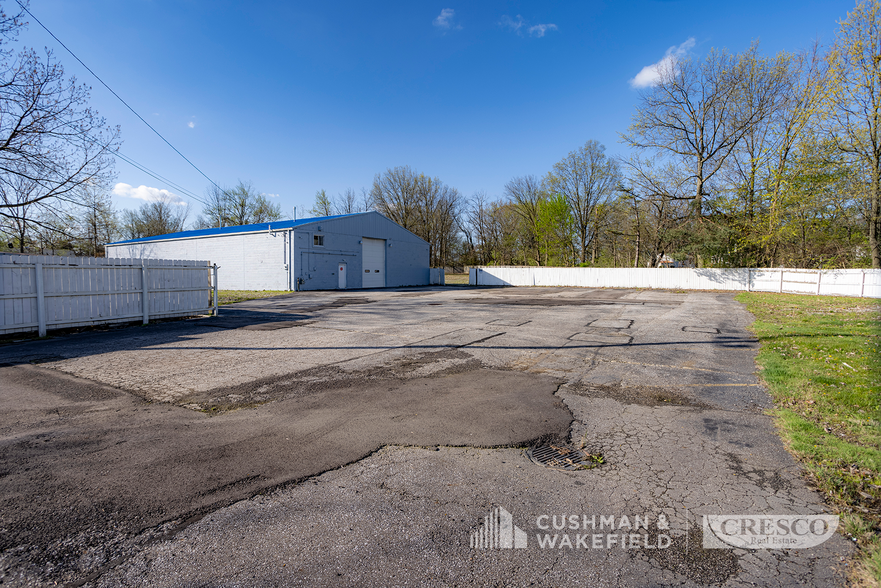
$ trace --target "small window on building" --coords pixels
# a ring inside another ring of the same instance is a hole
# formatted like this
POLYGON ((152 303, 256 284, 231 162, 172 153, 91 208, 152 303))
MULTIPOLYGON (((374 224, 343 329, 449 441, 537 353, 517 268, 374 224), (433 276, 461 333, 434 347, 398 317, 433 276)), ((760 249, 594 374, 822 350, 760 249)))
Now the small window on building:
POLYGON ((314 235, 313 238, 313 245, 316 246, 323 247, 324 245, 324 235, 314 235))

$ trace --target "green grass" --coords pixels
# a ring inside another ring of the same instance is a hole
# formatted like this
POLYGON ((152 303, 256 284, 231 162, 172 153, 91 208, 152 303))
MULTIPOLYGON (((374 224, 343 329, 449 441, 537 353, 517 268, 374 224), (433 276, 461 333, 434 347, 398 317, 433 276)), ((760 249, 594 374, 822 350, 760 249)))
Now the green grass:
POLYGON ((291 293, 288 291, 274 291, 268 290, 262 291, 240 290, 218 290, 218 305, 225 305, 248 300, 265 298, 291 293))
POLYGON ((853 537, 861 548, 857 571, 852 579, 863 585, 881 585, 881 321, 881 301, 849 298, 756 293, 742 293, 737 297, 757 319, 751 328, 762 344, 757 359, 764 380, 775 402, 774 416, 782 436, 791 452, 803 463, 816 487, 842 516, 844 531, 853 537))
POLYGON ((445 276, 445 285, 467 285, 469 282, 469 273, 456 274, 448 273, 445 276))

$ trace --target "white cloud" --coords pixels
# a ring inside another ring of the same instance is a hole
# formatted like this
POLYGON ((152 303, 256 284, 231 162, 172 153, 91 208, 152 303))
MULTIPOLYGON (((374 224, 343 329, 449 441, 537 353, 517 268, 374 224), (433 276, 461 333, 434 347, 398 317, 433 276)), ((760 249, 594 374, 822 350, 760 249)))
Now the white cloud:
POLYGON ((183 206, 187 205, 181 197, 168 191, 169 190, 155 188, 142 185, 136 188, 126 183, 117 183, 112 191, 115 195, 126 198, 140 199, 149 202, 153 202, 166 200, 171 203, 183 206))
POLYGON ((651 65, 643 67, 641 71, 633 78, 629 82, 632 88, 644 88, 657 85, 661 78, 662 72, 672 71, 676 67, 676 63, 681 59, 687 55, 688 51, 695 46, 695 39, 691 37, 678 46, 670 47, 659 61, 651 65))
POLYGON ((525 24, 525 22, 521 15, 517 15, 515 19, 507 15, 503 15, 500 20, 499 25, 505 28, 507 28, 519 34, 521 29, 525 24))
POLYGON ((449 30, 453 29, 458 30, 462 29, 462 26, 457 24, 454 22, 455 14, 455 10, 450 8, 443 8, 439 16, 434 19, 433 24, 436 27, 440 29, 449 30))
POLYGON ((543 24, 529 25, 522 16, 518 14, 515 19, 505 14, 502 16, 498 24, 502 27, 510 30, 523 37, 524 29, 528 35, 540 38, 544 36, 549 31, 554 31, 558 30, 557 25, 550 23, 543 24))
POLYGON ((280 194, 264 193, 263 195, 268 197, 271 198, 279 198, 280 196, 280 194))
POLYGON ((196 126, 194 121, 190 121, 187 126, 190 128, 194 128, 196 126))
POLYGON ((552 30, 558 30, 558 28, 555 24, 549 23, 547 24, 540 24, 532 26, 528 28, 528 33, 532 36, 541 38, 545 35, 547 31, 552 30))

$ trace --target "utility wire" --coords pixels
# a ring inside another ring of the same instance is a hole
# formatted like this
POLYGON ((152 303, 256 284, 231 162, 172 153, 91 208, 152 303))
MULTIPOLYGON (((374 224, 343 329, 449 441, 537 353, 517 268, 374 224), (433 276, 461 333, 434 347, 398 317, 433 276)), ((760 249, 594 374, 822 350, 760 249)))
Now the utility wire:
POLYGON ((176 148, 125 101, 90 68, 34 15, 30 11, 20 0, 16 0, 20 7, 29 15, 53 38, 88 71, 109 91, 139 119, 161 139, 190 165, 204 177, 213 185, 222 191, 222 188, 217 184, 176 148))
MULTIPOLYGON (((110 145, 105 143, 91 135, 85 133, 85 137, 106 151, 152 177, 170 186, 178 192, 193 199, 206 206, 210 206, 207 202, 193 192, 151 170, 142 164, 123 154, 117 150, 110 149, 110 145)), ((62 123, 70 127, 70 123, 62 123)))
POLYGON ((192 192, 163 177, 157 173, 149 169, 128 157, 117 151, 111 151, 112 154, 122 160, 157 180, 165 183, 181 194, 189 197, 206 206, 210 205, 206 202, 192 192))

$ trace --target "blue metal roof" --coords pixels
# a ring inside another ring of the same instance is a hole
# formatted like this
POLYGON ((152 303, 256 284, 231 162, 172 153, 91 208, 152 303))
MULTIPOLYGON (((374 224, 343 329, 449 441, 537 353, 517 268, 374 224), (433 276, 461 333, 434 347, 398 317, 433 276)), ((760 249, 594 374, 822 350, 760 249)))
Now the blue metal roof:
POLYGON ((185 231, 174 233, 109 243, 109 245, 136 243, 184 238, 199 237, 232 234, 247 232, 255 232, 273 230, 285 230, 309 224, 335 219, 354 216, 367 213, 354 213, 323 217, 317 217, 295 220, 287 220, 264 223, 185 231))

